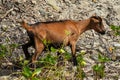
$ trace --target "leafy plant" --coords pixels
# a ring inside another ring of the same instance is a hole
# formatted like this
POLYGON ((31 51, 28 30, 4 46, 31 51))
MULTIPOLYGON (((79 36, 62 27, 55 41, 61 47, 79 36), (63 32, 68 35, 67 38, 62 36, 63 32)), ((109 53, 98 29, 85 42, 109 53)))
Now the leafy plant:
POLYGON ((48 66, 56 64, 57 59, 58 58, 51 55, 52 54, 47 54, 45 57, 41 58, 40 59, 38 63, 41 64, 45 64, 43 65, 48 66))
POLYGON ((111 29, 116 33, 114 34, 118 36, 119 34, 120 36, 120 26, 111 25, 111 27, 110 25, 111 29))
POLYGON ((67 30, 65 30, 65 33, 68 37, 71 33, 71 32, 67 30))
POLYGON ((31 80, 39 80, 39 78, 37 77, 41 72, 41 68, 38 68, 33 71, 27 66, 24 66, 23 69, 22 74, 26 79, 31 80))
POLYGON ((58 52, 56 51, 58 50, 53 47, 50 48, 51 52, 55 53, 56 52, 58 52))
POLYGON ((83 72, 83 68, 86 64, 86 63, 83 57, 86 52, 85 52, 83 49, 77 57, 77 60, 79 64, 79 66, 77 66, 77 70, 78 72, 77 77, 78 77, 82 80, 83 80, 85 76, 86 76, 84 70, 83 72))
POLYGON ((86 63, 83 57, 85 53, 85 51, 83 49, 77 57, 77 60, 80 66, 83 67, 87 64, 86 63))
POLYGON ((92 67, 93 69, 93 70, 95 76, 95 80, 100 79, 98 78, 103 78, 105 75, 104 71, 105 69, 105 65, 104 64, 109 61, 110 61, 110 59, 100 54, 98 54, 98 63, 92 67))
POLYGON ((65 51, 64 56, 66 60, 70 60, 71 58, 71 54, 67 52, 66 53, 65 51))
POLYGON ((9 57, 10 56, 15 48, 18 47, 18 44, 10 44, 6 43, 8 44, 0 44, 0 56, 1 58, 5 57, 8 52, 9 57))
POLYGON ((8 53, 7 47, 5 45, 1 44, 0 45, 0 58, 3 58, 6 54, 7 51, 8 53))
POLYGON ((48 54, 44 59, 43 57, 43 61, 44 61, 53 65, 54 64, 56 63, 56 57, 55 57, 50 54, 48 54))
POLYGON ((94 76, 95 74, 95 80, 100 79, 98 78, 103 78, 104 76, 104 70, 105 66, 101 64, 97 64, 93 66, 94 76))
POLYGON ((100 63, 104 63, 110 61, 110 59, 100 54, 98 54, 98 60, 100 63))

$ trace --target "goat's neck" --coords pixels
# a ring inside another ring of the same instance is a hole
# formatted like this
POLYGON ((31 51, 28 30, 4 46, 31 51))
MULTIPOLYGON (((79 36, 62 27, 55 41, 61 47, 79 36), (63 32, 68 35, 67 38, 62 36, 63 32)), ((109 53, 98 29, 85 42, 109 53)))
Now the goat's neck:
POLYGON ((86 20, 79 21, 77 27, 78 25, 79 33, 80 34, 81 34, 86 31, 90 29, 89 24, 90 26, 90 19, 86 19, 86 20))

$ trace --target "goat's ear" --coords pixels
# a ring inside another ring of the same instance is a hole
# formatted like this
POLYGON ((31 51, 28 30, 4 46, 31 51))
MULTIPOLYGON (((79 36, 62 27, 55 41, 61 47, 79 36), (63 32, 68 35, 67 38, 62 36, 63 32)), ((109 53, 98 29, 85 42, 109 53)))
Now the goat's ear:
POLYGON ((91 20, 96 23, 100 22, 99 21, 99 20, 94 18, 93 16, 91 19, 91 20))
POLYGON ((28 25, 24 19, 22 19, 22 21, 20 23, 22 27, 28 29, 26 28, 28 25))
POLYGON ((97 16, 95 12, 92 16, 97 16))
POLYGON ((27 22, 23 19, 22 18, 21 24, 23 24, 27 22))

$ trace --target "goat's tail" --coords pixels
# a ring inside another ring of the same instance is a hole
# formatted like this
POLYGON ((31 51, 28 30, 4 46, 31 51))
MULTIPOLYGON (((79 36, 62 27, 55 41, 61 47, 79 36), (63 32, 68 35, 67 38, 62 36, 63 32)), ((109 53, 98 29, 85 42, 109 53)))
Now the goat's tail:
POLYGON ((28 31, 32 31, 33 33, 33 27, 30 26, 23 20, 22 19, 21 26, 24 28, 28 31))

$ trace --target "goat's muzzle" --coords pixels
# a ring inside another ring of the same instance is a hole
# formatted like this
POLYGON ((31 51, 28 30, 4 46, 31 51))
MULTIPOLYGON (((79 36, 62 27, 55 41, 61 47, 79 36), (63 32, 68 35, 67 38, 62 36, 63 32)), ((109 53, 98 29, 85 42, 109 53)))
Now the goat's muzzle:
POLYGON ((103 31, 99 32, 101 35, 103 35, 107 32, 106 31, 103 31))

